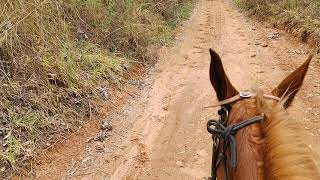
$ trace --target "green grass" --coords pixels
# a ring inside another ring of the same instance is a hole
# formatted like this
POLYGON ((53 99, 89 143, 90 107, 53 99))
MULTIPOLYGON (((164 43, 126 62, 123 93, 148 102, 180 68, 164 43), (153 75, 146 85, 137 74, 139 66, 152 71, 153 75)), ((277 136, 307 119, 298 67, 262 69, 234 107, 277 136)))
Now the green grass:
POLYGON ((296 36, 300 36, 303 41, 307 40, 315 44, 320 44, 320 32, 319 27, 320 23, 320 1, 318 0, 301 1, 295 0, 272 0, 268 1, 260 0, 234 0, 236 4, 239 4, 238 7, 249 12, 249 14, 253 15, 259 18, 259 19, 267 21, 278 27, 287 29, 287 30, 292 32, 296 36), (305 32, 308 32, 308 37, 305 37, 305 32))
POLYGON ((0 152, 0 160, 3 161, 8 161, 10 164, 15 165, 17 162, 17 157, 22 153, 24 149, 22 144, 19 140, 14 137, 10 135, 9 136, 6 140, 6 144, 7 148, 5 152, 0 152))
POLYGON ((190 3, 185 3, 187 4, 183 4, 178 12, 178 15, 179 19, 183 19, 181 20, 187 19, 190 15, 192 11, 192 4, 190 3))
MULTIPOLYGON (((0 131, 4 136, 0 135, 0 167, 7 167, 9 173, 15 167, 24 165, 26 160, 30 158, 37 149, 45 147, 49 140, 54 142, 56 137, 75 130, 84 124, 88 117, 97 112, 100 106, 105 101, 100 96, 98 89, 102 87, 112 88, 114 86, 121 87, 124 81, 122 76, 127 71, 124 67, 134 66, 133 61, 143 65, 154 61, 154 56, 147 50, 153 45, 160 43, 166 43, 172 40, 174 29, 180 22, 190 16, 193 4, 191 0, 144 0, 140 1, 130 0, 107 1, 101 0, 60 0, 56 1, 36 0, 1 0, 0 5, 0 78, 0 131), (78 32, 84 32, 88 38, 81 38, 78 32)), ((0 177, 5 179, 7 174, 0 177)))

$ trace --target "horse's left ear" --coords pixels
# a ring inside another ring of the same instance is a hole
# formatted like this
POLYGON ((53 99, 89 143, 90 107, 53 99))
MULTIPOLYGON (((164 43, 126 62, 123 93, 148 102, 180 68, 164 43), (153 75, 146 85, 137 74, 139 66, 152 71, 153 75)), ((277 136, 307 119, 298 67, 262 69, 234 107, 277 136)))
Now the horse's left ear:
POLYGON ((288 108, 291 104, 296 94, 300 89, 303 83, 305 75, 306 75, 310 62, 313 56, 314 55, 309 55, 308 59, 297 69, 288 76, 272 91, 272 95, 282 98, 284 98, 285 102, 284 103, 284 108, 288 108))
POLYGON ((211 49, 209 49, 211 57, 210 72, 210 79, 211 83, 214 88, 215 89, 218 100, 221 101, 229 98, 234 96, 238 94, 238 92, 231 83, 228 78, 224 70, 220 56, 214 51, 211 49))

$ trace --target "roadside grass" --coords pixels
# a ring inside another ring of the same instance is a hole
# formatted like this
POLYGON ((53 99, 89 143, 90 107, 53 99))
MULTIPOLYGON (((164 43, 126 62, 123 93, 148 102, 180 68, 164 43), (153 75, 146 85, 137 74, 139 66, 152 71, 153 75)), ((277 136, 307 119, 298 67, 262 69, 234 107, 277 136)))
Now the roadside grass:
POLYGON ((2 0, 0 4, 0 156, 0 177, 5 178, 20 167, 28 167, 28 161, 39 149, 49 147, 64 134, 76 131, 88 121, 91 116, 96 114, 105 100, 101 95, 101 89, 108 89, 115 86, 120 87, 126 82, 123 76, 129 69, 137 63, 147 66, 154 64, 156 58, 150 50, 151 46, 169 42, 172 38, 175 27, 183 20, 190 16, 194 0, 144 0, 140 1, 130 0, 59 0, 55 1, 45 0, 2 0))
POLYGON ((287 30, 287 31, 292 33, 295 36, 300 37, 302 41, 307 41, 315 44, 319 49, 320 45, 320 1, 318 0, 301 1, 295 0, 272 0, 268 1, 262 0, 234 0, 235 3, 239 8, 260 19, 260 20, 269 22, 276 27, 287 30))

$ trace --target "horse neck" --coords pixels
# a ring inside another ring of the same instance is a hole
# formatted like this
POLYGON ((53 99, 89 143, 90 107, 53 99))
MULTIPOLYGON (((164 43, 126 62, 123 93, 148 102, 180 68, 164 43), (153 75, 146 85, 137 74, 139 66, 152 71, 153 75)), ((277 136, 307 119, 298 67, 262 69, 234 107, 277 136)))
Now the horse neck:
MULTIPOLYGON (((264 113, 266 117, 262 123, 254 124, 239 131, 236 136, 237 145, 237 153, 238 157, 237 162, 237 171, 231 171, 230 157, 228 152, 228 169, 231 179, 242 180, 256 180, 273 179, 277 180, 292 179, 320 179, 319 171, 318 170, 310 155, 310 151, 302 142, 298 140, 298 133, 291 130, 294 125, 290 122, 289 117, 280 104, 270 107, 270 105, 263 101, 250 100, 239 102, 234 105, 233 109, 229 117, 230 122, 227 124, 236 124, 244 120, 264 113)), ((219 166, 218 173, 218 177, 223 177, 223 169, 219 166)))
POLYGON ((269 109, 269 112, 266 113, 266 119, 262 125, 262 128, 264 136, 264 142, 266 150, 265 159, 264 157, 265 170, 267 179, 274 179, 278 180, 291 179, 301 179, 303 180, 320 179, 320 174, 318 168, 313 160, 310 149, 304 143, 301 138, 304 135, 298 130, 302 128, 298 123, 293 120, 284 109, 281 103, 276 104, 271 110, 267 106, 268 104, 265 105, 263 109, 269 109))
MULTIPOLYGON (((263 132, 261 128, 261 124, 257 123, 244 128, 238 131, 236 135, 237 149, 237 167, 236 171, 231 170, 230 157, 230 153, 227 154, 227 162, 228 170, 229 174, 232 179, 241 180, 261 180, 265 179, 264 173, 264 162, 265 146, 263 142, 263 132)), ((228 125, 237 124, 244 120, 259 115, 255 105, 252 100, 248 102, 242 101, 234 105, 229 117, 228 125)), ((218 177, 223 177, 223 168, 219 166, 218 173, 218 177)))

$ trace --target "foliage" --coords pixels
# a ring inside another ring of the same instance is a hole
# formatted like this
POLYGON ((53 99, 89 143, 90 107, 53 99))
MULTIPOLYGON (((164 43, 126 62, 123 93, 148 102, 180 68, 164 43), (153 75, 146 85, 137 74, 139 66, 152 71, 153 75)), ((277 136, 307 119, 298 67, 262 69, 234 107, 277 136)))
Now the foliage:
POLYGON ((285 29, 291 32, 296 36, 300 36, 303 41, 307 41, 309 40, 316 44, 320 48, 320 12, 320 0, 306 0, 302 1, 294 0, 235 0, 236 3, 240 8, 245 10, 263 20, 269 21, 275 26, 285 29))
POLYGON ((13 169, 24 164, 37 149, 53 143, 61 135, 77 129, 93 113, 97 112, 102 100, 99 89, 106 87, 119 86, 123 83, 122 75, 135 61, 146 65, 151 64, 156 60, 149 50, 150 46, 162 42, 168 42, 171 38, 173 29, 179 22, 189 16, 192 8, 192 0, 54 0, 0 0, 0 7, 0 143, 0 168, 4 166, 13 169))

